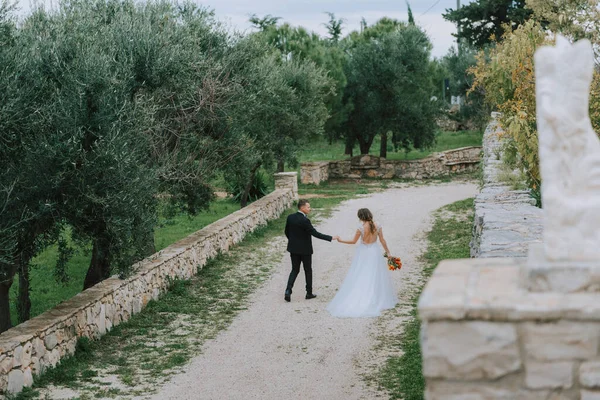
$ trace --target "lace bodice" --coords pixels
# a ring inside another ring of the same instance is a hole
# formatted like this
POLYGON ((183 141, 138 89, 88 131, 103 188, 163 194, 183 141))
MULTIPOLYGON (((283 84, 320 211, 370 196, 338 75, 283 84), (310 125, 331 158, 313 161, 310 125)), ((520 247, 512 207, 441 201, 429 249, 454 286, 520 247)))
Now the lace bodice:
POLYGON ((358 227, 359 232, 360 230, 361 238, 361 243, 365 245, 370 245, 374 244, 378 242, 378 235, 381 229, 382 228, 380 224, 375 224, 376 231, 374 234, 370 232, 365 233, 365 229, 362 223, 360 223, 358 227))

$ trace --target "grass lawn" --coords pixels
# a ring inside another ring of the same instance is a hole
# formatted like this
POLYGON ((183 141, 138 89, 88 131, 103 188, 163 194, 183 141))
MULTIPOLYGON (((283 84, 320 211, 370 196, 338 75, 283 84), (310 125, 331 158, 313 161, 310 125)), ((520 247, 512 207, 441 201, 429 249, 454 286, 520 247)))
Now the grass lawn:
MULTIPOLYGON (((408 153, 403 151, 395 152, 388 146, 388 150, 387 159, 394 160, 411 160, 424 158, 435 152, 439 152, 452 149, 471 146, 482 146, 483 131, 470 131, 446 132, 438 131, 436 134, 436 142, 432 148, 423 151, 419 150, 413 150, 408 153)), ((299 158, 300 162, 341 160, 347 158, 344 154, 344 143, 340 141, 334 143, 330 145, 325 138, 320 138, 303 146, 299 158)), ((380 137, 378 136, 371 147, 370 154, 378 156, 380 147, 380 137)), ((354 150, 355 155, 360 153, 357 145, 354 150)))
POLYGON ((405 326, 400 345, 403 355, 389 359, 383 369, 378 375, 381 379, 380 384, 389 391, 391 399, 420 400, 424 398, 425 383, 422 374, 422 359, 419 339, 420 331, 420 322, 417 315, 417 301, 423 287, 440 261, 446 259, 469 258, 469 242, 471 238, 471 233, 473 213, 473 198, 454 203, 437 210, 432 230, 427 234, 428 244, 427 250, 423 256, 424 266, 422 281, 415 290, 411 315, 411 319, 405 326))
MULTIPOLYGON (((76 252, 68 264, 68 269, 71 280, 65 284, 57 283, 53 276, 54 269, 57 258, 57 246, 51 246, 32 260, 34 265, 30 270, 31 292, 31 316, 34 317, 81 292, 84 280, 91 258, 91 247, 77 248, 76 252)), ((209 209, 192 218, 186 215, 178 215, 171 219, 161 218, 155 234, 155 244, 158 251, 223 217, 240 209, 239 204, 226 200, 219 200, 212 203, 209 209)), ((11 288, 11 316, 13 325, 17 325, 16 301, 18 290, 18 276, 15 276, 15 280, 11 288)))

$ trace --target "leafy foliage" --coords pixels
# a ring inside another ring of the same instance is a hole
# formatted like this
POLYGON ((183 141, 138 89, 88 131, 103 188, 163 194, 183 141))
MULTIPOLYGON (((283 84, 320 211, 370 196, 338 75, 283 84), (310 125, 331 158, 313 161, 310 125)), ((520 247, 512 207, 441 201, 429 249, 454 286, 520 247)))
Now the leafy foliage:
POLYGON ((3 234, 0 249, 0 332, 10 326, 8 294, 15 273, 19 272, 23 315, 28 319, 28 272, 31 259, 48 244, 59 240, 60 253, 55 275, 61 283, 69 280, 66 262, 72 252, 60 232, 68 232, 76 243, 92 245, 92 258, 85 283, 86 288, 113 274, 128 275, 134 262, 154 252, 153 232, 157 222, 157 196, 167 198, 177 207, 192 215, 207 207, 213 196, 212 180, 219 171, 257 171, 247 165, 294 158, 294 145, 306 134, 320 134, 328 112, 322 100, 332 89, 327 77, 314 63, 301 59, 286 61, 259 40, 229 35, 214 19, 213 13, 189 3, 177 4, 160 0, 138 3, 131 0, 83 0, 62 2, 56 11, 35 10, 19 26, 9 17, 10 9, 5 3, 0 9, 0 98, 0 162, 5 168, 0 173, 0 230, 3 234))
POLYGON ((345 125, 345 131, 351 142, 358 141, 362 154, 367 154, 374 139, 377 135, 391 132, 394 145, 408 150, 412 147, 421 149, 432 144, 434 140, 435 120, 438 105, 430 100, 433 88, 429 74, 431 44, 423 31, 416 26, 403 24, 396 21, 385 19, 374 26, 364 30, 362 34, 351 35, 347 43, 348 61, 345 66, 348 82, 345 92, 345 102, 352 107, 345 125))
MULTIPOLYGON (((268 185, 267 178, 263 172, 257 171, 253 178, 251 186, 246 199, 251 202, 259 199, 268 194, 268 185)), ((240 180, 232 180, 228 182, 228 187, 227 189, 228 193, 232 195, 232 199, 236 202, 240 202, 245 192, 247 182, 240 180)))
POLYGON ((529 19, 533 12, 525 7, 525 0, 478 0, 467 4, 458 9, 447 9, 443 15, 446 20, 458 25, 458 33, 454 35, 458 38, 459 42, 464 40, 470 45, 480 49, 496 41, 505 36, 506 27, 510 27, 509 30, 515 29, 529 19))
POLYGON ((488 103, 502 113, 501 123, 507 133, 512 139, 519 155, 517 165, 525 172, 530 188, 539 190, 540 182, 537 132, 536 121, 535 82, 533 60, 533 54, 540 45, 547 43, 547 37, 542 27, 534 21, 528 21, 512 33, 506 34, 501 43, 491 50, 488 59, 483 52, 479 54, 477 65, 474 69, 475 79, 475 87, 481 87, 485 92, 485 98, 488 103))

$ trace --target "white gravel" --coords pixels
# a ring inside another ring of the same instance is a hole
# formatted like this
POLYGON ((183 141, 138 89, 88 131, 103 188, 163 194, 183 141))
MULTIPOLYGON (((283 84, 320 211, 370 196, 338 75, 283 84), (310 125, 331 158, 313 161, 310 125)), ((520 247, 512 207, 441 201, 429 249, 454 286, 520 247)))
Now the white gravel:
MULTIPOLYGON (((249 307, 238 316, 227 330, 220 333, 216 339, 207 341, 202 354, 192 360, 185 368, 186 372, 175 376, 154 395, 153 399, 343 399, 371 399, 377 394, 366 385, 360 375, 361 362, 371 349, 375 341, 370 332, 377 319, 338 319, 331 317, 325 309, 344 277, 354 252, 353 246, 313 239, 315 250, 313 257, 313 284, 317 299, 304 300, 304 276, 302 270, 295 284, 291 303, 284 302, 283 295, 291 264, 287 252, 276 271, 260 290, 251 296, 249 307)), ((470 183, 450 183, 394 189, 342 203, 331 217, 316 227, 320 232, 348 239, 352 237, 358 223, 356 213, 359 208, 368 207, 373 212, 376 222, 381 222, 391 252, 403 259, 403 270, 392 273, 395 286, 400 293, 412 281, 411 274, 416 274, 420 268, 416 260, 425 247, 420 234, 429 228, 431 212, 447 204, 476 195, 477 187, 470 183)))

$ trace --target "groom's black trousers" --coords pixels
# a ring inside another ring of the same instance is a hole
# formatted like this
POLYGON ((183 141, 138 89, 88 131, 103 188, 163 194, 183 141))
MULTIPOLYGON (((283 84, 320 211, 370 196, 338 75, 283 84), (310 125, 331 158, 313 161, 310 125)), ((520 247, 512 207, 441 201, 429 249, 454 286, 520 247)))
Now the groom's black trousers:
POLYGON ((286 294, 287 293, 291 294, 293 286, 298 275, 300 271, 300 264, 302 263, 304 267, 306 282, 306 290, 307 294, 312 294, 312 255, 308 254, 304 255, 300 254, 291 254, 292 269, 290 273, 286 290, 286 294))

